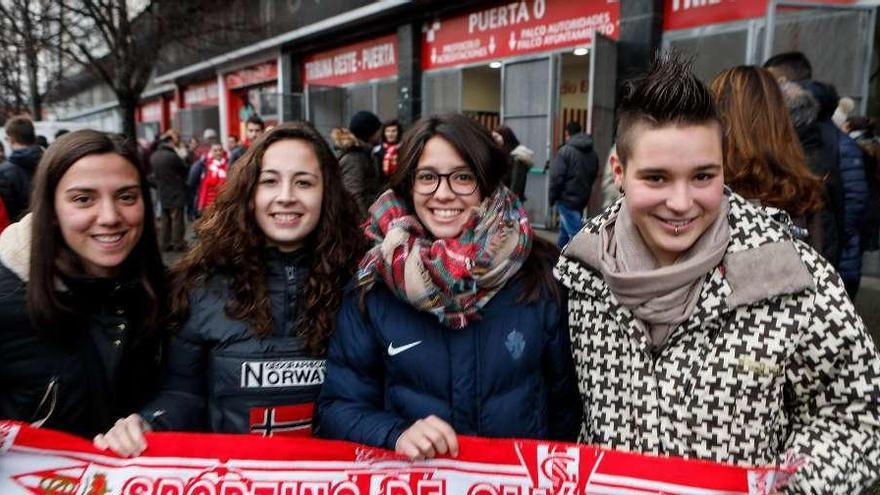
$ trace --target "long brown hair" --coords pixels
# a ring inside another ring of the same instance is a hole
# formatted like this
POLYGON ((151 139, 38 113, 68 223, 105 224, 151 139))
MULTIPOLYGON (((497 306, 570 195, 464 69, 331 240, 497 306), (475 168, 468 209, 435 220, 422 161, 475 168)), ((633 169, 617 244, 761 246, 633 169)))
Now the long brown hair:
MULTIPOLYGON (((488 130, 462 114, 446 114, 427 117, 420 120, 404 135, 399 153, 399 165, 390 178, 390 186, 398 197, 406 201, 412 211, 412 190, 416 167, 428 140, 436 136, 447 140, 472 169, 477 177, 478 187, 483 198, 490 196, 502 183, 502 179, 508 165, 508 154, 497 145, 488 130)), ((517 275, 524 281, 523 290, 519 298, 520 302, 537 302, 547 290, 557 301, 561 299, 559 288, 551 273, 559 253, 558 249, 551 243, 535 235, 533 239, 531 252, 517 275)))
POLYGON ((797 217, 817 211, 822 208, 822 181, 807 168, 804 153, 785 104, 782 93, 775 78, 765 69, 749 66, 740 66, 721 71, 711 83, 711 90, 725 127, 724 140, 724 173, 727 184, 737 193, 749 199, 759 200, 763 205, 779 208, 797 217))
POLYGON ((253 201, 265 151, 274 143, 289 139, 305 141, 311 145, 319 161, 323 179, 323 193, 320 219, 315 229, 307 238, 304 246, 311 254, 311 267, 303 294, 303 317, 298 332, 306 341, 309 352, 317 356, 323 353, 332 330, 335 314, 341 303, 343 287, 354 272, 358 259, 364 253, 365 241, 355 221, 358 216, 356 204, 343 186, 338 163, 325 141, 311 125, 300 121, 278 126, 260 136, 236 163, 217 198, 194 227, 198 239, 194 246, 172 270, 173 283, 171 291, 172 321, 179 325, 189 314, 189 296, 193 289, 202 286, 210 275, 219 274, 230 278, 229 295, 225 310, 228 317, 250 323, 252 333, 258 338, 272 334, 273 324, 268 293, 266 264, 262 262, 266 238, 256 223, 253 201))
POLYGON ((144 299, 138 302, 143 324, 138 326, 145 335, 157 332, 162 314, 164 287, 164 268, 158 247, 148 183, 140 165, 139 155, 133 143, 119 136, 92 130, 79 130, 62 135, 47 149, 40 162, 33 182, 31 252, 26 296, 28 313, 36 328, 46 334, 59 333, 73 322, 82 322, 81 312, 65 303, 65 294, 57 290, 57 281, 62 274, 77 275, 85 273, 82 261, 66 244, 58 226, 55 205, 55 192, 62 177, 77 161, 89 155, 113 153, 122 157, 137 171, 144 211, 143 229, 139 240, 122 265, 121 272, 137 281, 144 294, 144 299))

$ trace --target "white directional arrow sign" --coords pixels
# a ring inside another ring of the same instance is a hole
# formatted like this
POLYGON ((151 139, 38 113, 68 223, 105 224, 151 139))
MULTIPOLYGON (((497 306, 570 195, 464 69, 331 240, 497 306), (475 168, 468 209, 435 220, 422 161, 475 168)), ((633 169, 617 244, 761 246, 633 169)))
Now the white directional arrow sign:
POLYGON ((490 37, 488 48, 491 55, 495 52, 496 46, 495 38, 494 36, 490 36, 490 37))
POLYGON ((511 31, 509 41, 509 45, 510 51, 514 49, 516 45, 516 41, 515 32, 511 31))

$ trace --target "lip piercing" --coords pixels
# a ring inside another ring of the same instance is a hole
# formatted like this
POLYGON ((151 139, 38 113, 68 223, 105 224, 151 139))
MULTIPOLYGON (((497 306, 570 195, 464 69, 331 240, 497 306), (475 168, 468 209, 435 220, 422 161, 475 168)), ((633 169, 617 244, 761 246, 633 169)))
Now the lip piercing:
POLYGON ((679 236, 680 232, 679 230, 679 226, 675 226, 674 229, 674 236, 679 236))

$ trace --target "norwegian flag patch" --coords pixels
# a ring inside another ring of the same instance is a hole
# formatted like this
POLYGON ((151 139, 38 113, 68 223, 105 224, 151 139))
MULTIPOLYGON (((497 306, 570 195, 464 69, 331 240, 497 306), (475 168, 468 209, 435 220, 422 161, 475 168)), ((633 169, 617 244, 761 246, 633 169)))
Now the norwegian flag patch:
POLYGON ((312 432, 312 421, 314 410, 314 403, 305 403, 305 404, 281 406, 254 407, 250 408, 250 429, 251 433, 260 435, 265 437, 278 436, 310 437, 312 432))

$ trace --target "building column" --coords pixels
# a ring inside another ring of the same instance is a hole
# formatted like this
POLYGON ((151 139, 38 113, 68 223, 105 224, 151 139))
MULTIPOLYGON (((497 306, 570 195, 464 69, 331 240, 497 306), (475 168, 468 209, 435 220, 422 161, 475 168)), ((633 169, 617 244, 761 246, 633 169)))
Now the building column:
POLYGON ((289 52, 282 52, 278 58, 278 84, 280 117, 282 121, 301 120, 305 119, 303 88, 301 72, 301 61, 289 52))
POLYGON ((621 82, 639 74, 648 69, 655 53, 661 48, 663 15, 663 0, 620 0, 620 27, 618 45, 617 67, 618 81, 621 82))
POLYGON ((229 107, 229 96, 227 90, 225 78, 225 74, 221 73, 218 71, 216 76, 217 80, 218 102, 219 124, 219 128, 217 129, 219 141, 224 147, 224 148, 228 146, 229 126, 229 119, 227 114, 229 107))
POLYGON ((421 78, 422 74, 421 67, 421 22, 416 22, 399 26, 397 30, 398 44, 398 119, 406 129, 421 116, 421 78))

